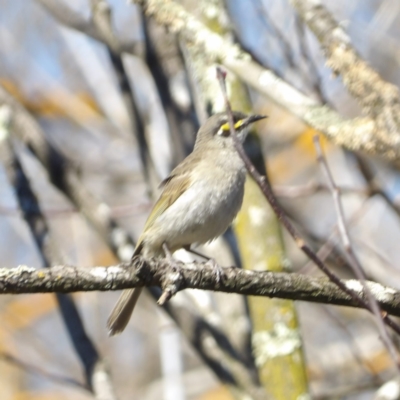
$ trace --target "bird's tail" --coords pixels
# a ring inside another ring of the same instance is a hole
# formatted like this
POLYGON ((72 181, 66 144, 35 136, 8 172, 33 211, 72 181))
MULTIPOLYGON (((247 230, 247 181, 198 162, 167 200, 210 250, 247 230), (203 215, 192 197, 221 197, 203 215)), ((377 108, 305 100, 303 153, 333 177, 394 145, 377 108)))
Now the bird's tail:
POLYGON ((122 332, 126 327, 129 321, 134 309, 138 299, 143 289, 144 288, 133 288, 135 289, 124 290, 121 295, 113 309, 107 321, 107 327, 109 331, 109 335, 112 336, 122 332))
MULTIPOLYGON (((124 290, 119 298, 110 315, 107 321, 107 327, 109 332, 109 336, 113 336, 122 332, 126 327, 134 310, 135 306, 143 288, 139 287, 134 289, 124 290)), ((140 240, 137 246, 132 257, 133 258, 141 252, 143 246, 140 240)))

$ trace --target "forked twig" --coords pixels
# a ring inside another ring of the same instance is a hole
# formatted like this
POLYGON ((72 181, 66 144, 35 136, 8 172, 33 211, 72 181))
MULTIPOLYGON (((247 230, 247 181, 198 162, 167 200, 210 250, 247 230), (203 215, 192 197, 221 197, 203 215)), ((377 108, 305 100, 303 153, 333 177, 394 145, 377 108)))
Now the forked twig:
POLYGON ((89 390, 88 386, 71 377, 66 376, 45 370, 41 366, 37 366, 29 363, 23 360, 18 358, 10 353, 6 352, 0 352, 0 360, 7 362, 19 368, 25 372, 31 374, 45 378, 55 383, 59 383, 68 385, 85 390, 89 390))
MULTIPOLYGON (((338 276, 331 271, 304 240, 299 234, 286 215, 283 209, 278 203, 269 183, 266 177, 260 175, 246 154, 241 143, 237 137, 234 125, 233 117, 231 108, 227 94, 225 82, 226 74, 220 67, 217 67, 217 77, 220 83, 221 89, 223 94, 230 127, 230 131, 233 138, 236 149, 243 161, 249 174, 253 178, 268 201, 271 207, 280 221, 287 230, 294 240, 296 244, 319 268, 326 276, 342 290, 346 293, 358 304, 362 307, 372 312, 370 304, 356 293, 355 291, 343 284, 338 276)), ((400 335, 400 326, 385 314, 382 320, 400 335)), ((396 357, 396 365, 400 365, 396 357)))
POLYGON ((343 205, 340 196, 340 190, 334 179, 326 158, 323 153, 318 134, 313 137, 313 141, 317 152, 317 159, 320 164, 321 168, 326 175, 329 188, 332 194, 337 217, 337 224, 340 237, 345 250, 346 257, 353 272, 357 278, 362 284, 370 307, 370 311, 374 314, 376 323, 382 339, 393 359, 400 368, 400 361, 394 345, 383 322, 382 316, 382 312, 376 300, 367 286, 365 282, 365 274, 361 264, 351 244, 350 238, 345 220, 343 205))

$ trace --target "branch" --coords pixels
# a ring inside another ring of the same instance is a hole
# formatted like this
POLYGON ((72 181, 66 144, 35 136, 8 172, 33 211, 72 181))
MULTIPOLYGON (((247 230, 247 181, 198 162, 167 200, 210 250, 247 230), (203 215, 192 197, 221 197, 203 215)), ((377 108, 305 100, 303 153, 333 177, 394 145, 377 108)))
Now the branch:
MULTIPOLYGON (((256 90, 282 106, 314 128, 322 132, 335 143, 354 151, 360 151, 381 156, 391 161, 400 160, 400 144, 387 135, 387 126, 381 123, 370 116, 345 120, 337 112, 326 106, 322 106, 279 78, 270 70, 253 61, 249 55, 238 47, 207 28, 180 5, 170 0, 136 0, 143 8, 147 16, 153 16, 159 24, 165 26, 173 32, 181 35, 205 57, 209 63, 220 63, 233 72, 256 90)), ((395 102, 396 96, 391 95, 391 99, 395 102)))
POLYGON ((197 120, 194 116, 193 102, 190 91, 185 84, 190 78, 184 66, 182 52, 178 45, 178 41, 175 35, 166 33, 164 28, 153 21, 143 17, 143 27, 146 44, 146 63, 152 76, 159 93, 160 100, 166 116, 168 123, 172 148, 172 159, 176 163, 182 160, 187 155, 189 148, 193 143, 193 132, 196 132, 199 128, 197 120), (187 96, 182 96, 183 92, 187 96))
MULTIPOLYGON (((38 270, 27 266, 20 266, 16 268, 0 268, 0 294, 47 293, 53 292, 66 293, 81 291, 106 291, 140 287, 158 286, 164 289, 172 285, 179 291, 190 288, 194 289, 211 290, 221 292, 305 301, 362 308, 358 302, 327 279, 320 277, 312 277, 294 273, 278 273, 243 270, 233 266, 222 268, 221 282, 217 282, 214 268, 210 264, 202 262, 193 262, 184 264, 175 260, 173 266, 165 259, 145 259, 137 256, 132 262, 119 264, 107 267, 97 266, 89 268, 81 268, 69 265, 57 265, 50 268, 38 270)), ((366 281, 368 287, 382 309, 388 313, 400 317, 400 293, 394 289, 371 281, 366 281)), ((366 298, 361 282, 352 280, 341 280, 342 284, 356 293, 362 298, 366 298)))
POLYGON ((149 153, 149 147, 146 139, 143 121, 144 119, 140 112, 135 100, 131 84, 129 80, 128 74, 123 62, 122 54, 119 48, 118 40, 112 26, 112 11, 106 0, 91 0, 91 5, 93 17, 92 18, 93 22, 104 38, 108 38, 104 42, 107 48, 110 61, 116 76, 122 99, 129 117, 131 133, 135 135, 138 143, 140 159, 143 173, 147 187, 147 191, 151 199, 153 193, 153 189, 151 183, 151 175, 157 175, 149 153))
POLYGON ((127 233, 119 227, 115 219, 111 217, 110 207, 96 199, 81 181, 78 169, 75 165, 67 160, 56 148, 46 141, 45 135, 38 123, 21 104, 0 86, 0 105, 5 104, 11 108, 11 119, 12 134, 28 146, 41 163, 48 173, 50 182, 68 198, 78 210, 80 210, 86 218, 119 257, 130 258, 134 250, 134 243, 127 233))
POLYGON ((349 264, 357 279, 362 283, 371 311, 375 317, 375 321, 377 325, 381 337, 391 356, 399 369, 400 367, 400 361, 393 343, 384 324, 381 311, 375 299, 369 289, 365 284, 365 274, 362 266, 352 246, 344 214, 344 209, 340 195, 340 191, 336 184, 326 158, 323 153, 318 134, 316 134, 313 139, 317 154, 317 160, 319 161, 321 168, 326 175, 328 184, 331 191, 335 207, 337 218, 337 224, 340 237, 346 253, 349 264))
MULTIPOLYGON (((399 131, 400 125, 400 98, 398 88, 394 85, 383 80, 381 76, 362 59, 352 45, 349 36, 319 0, 290 0, 293 6, 319 41, 325 53, 327 66, 331 68, 335 74, 341 75, 344 84, 349 92, 358 102, 361 106, 365 115, 371 117, 375 124, 374 139, 375 145, 381 144, 389 149, 393 146, 394 152, 398 152, 400 137, 399 131)), ((370 138, 365 138, 366 142, 370 142, 370 138)))
MULTIPOLYGON (((290 0, 293 6, 319 41, 327 58, 327 64, 335 74, 340 74, 347 89, 360 104, 366 114, 377 120, 381 128, 391 131, 395 127, 399 127, 400 105, 399 92, 396 86, 387 82, 361 58, 352 45, 349 36, 319 0, 290 0)), ((393 132, 399 140, 398 128, 393 132)))
POLYGON ((18 358, 11 354, 7 352, 0 352, 0 360, 7 362, 21 369, 25 372, 31 374, 43 377, 53 382, 65 385, 69 385, 81 389, 88 390, 87 386, 73 378, 45 370, 40 366, 33 365, 28 363, 23 360, 18 358))
POLYGON ((41 5, 59 22, 65 26, 83 33, 113 48, 116 52, 120 53, 125 52, 134 55, 142 55, 144 50, 142 45, 140 42, 128 41, 113 36, 109 36, 106 31, 102 30, 94 20, 90 18, 86 19, 82 14, 75 11, 64 1, 52 0, 35 0, 41 5))
MULTIPOLYGON (((33 190, 24 169, 8 136, 8 125, 11 119, 11 110, 9 106, 3 105, 0 109, 4 117, 0 124, 4 128, 4 133, 0 141, 0 160, 5 168, 7 178, 15 191, 15 195, 24 218, 29 228, 42 260, 44 266, 49 267, 52 260, 60 257, 58 247, 54 241, 46 219, 42 213, 38 199, 33 190)), ((57 293, 56 297, 59 307, 60 313, 71 341, 85 369, 87 385, 94 394, 96 399, 111 400, 115 399, 109 373, 93 342, 86 332, 81 318, 73 298, 69 295, 57 293)))
MULTIPOLYGON (((133 240, 126 230, 113 218, 107 205, 97 200, 82 182, 78 172, 72 163, 68 162, 57 150, 46 141, 44 133, 31 115, 10 95, 0 86, 0 104, 7 104, 11 109, 13 134, 29 146, 43 166, 48 171, 50 182, 66 196, 93 226, 102 237, 116 257, 122 260, 130 260, 134 249, 133 240)), ((172 305, 168 303, 166 310, 182 330, 187 338, 205 362, 216 374, 222 382, 234 382, 243 390, 247 392, 253 392, 253 387, 241 386, 240 382, 232 376, 230 364, 221 362, 214 357, 215 352, 208 347, 209 338, 216 340, 221 349, 230 357, 233 353, 234 348, 224 333, 216 327, 213 321, 205 315, 199 316, 198 312, 178 304, 172 305), (203 330, 199 341, 198 327, 201 326, 203 330)), ((151 290, 153 297, 158 297, 158 290, 151 290)), ((246 370, 252 369, 245 362, 246 370)))
MULTIPOLYGON (((228 117, 230 132, 236 149, 244 164, 249 175, 253 178, 268 201, 272 209, 282 224, 286 229, 298 247, 334 284, 352 298, 357 304, 370 311, 373 312, 370 304, 361 296, 355 291, 345 285, 334 272, 332 272, 300 235, 294 226, 287 217, 283 209, 278 202, 273 192, 270 184, 266 176, 262 176, 256 169, 245 152, 242 144, 236 134, 231 106, 227 95, 226 84, 226 72, 217 66, 216 70, 219 83, 224 97, 226 110, 228 117)), ((386 315, 382 315, 384 322, 400 335, 400 325, 386 315)))
MULTIPOLYGON (((277 197, 284 198, 288 198, 295 199, 299 198, 313 195, 319 192, 326 191, 330 191, 329 187, 325 184, 314 181, 309 182, 301 185, 279 186, 273 185, 273 191, 277 197)), ((355 187, 351 186, 340 186, 338 188, 341 194, 358 194, 367 196, 371 196, 377 192, 373 190, 368 188, 355 187)))

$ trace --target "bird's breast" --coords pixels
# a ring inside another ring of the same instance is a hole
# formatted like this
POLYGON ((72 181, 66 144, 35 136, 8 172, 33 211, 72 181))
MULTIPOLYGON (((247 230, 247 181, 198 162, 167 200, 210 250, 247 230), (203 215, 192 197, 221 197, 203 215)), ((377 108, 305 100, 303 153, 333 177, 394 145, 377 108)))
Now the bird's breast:
POLYGON ((158 249, 164 241, 173 250, 195 243, 205 243, 219 236, 225 232, 237 214, 242 204, 244 190, 245 174, 244 168, 227 169, 217 164, 210 168, 210 165, 199 166, 196 170, 190 186, 163 214, 158 217, 147 234, 145 240, 147 244, 158 249))

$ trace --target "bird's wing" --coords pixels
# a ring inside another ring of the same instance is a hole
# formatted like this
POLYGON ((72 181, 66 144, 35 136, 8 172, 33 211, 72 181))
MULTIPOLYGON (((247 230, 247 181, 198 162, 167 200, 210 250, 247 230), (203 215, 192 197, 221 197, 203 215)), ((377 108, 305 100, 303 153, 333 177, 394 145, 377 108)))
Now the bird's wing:
POLYGON ((160 185, 163 189, 147 220, 141 236, 138 241, 136 254, 140 252, 141 243, 143 234, 152 226, 156 219, 176 201, 192 184, 192 175, 186 166, 190 163, 190 171, 200 160, 196 154, 191 153, 186 159, 182 161, 160 185))

